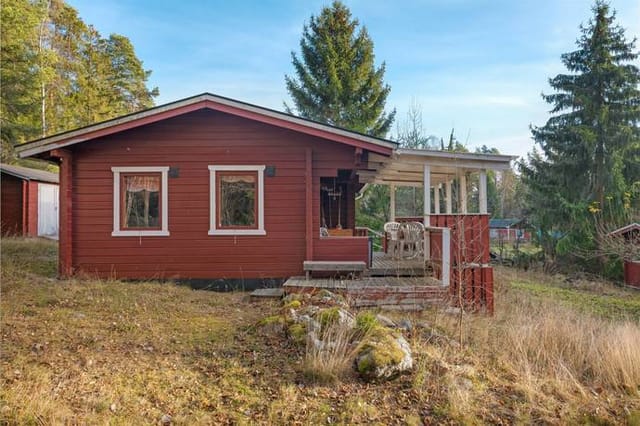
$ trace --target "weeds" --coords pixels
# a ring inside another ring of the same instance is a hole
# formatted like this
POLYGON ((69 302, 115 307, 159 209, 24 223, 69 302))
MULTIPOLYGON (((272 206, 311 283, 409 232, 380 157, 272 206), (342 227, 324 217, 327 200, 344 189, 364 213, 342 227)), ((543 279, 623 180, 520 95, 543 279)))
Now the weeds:
POLYGON ((357 346, 354 342, 362 335, 359 331, 342 322, 336 320, 324 324, 318 338, 311 334, 307 337, 305 357, 303 368, 303 373, 309 381, 317 383, 333 383, 352 375, 353 365, 353 360, 356 354, 357 346))

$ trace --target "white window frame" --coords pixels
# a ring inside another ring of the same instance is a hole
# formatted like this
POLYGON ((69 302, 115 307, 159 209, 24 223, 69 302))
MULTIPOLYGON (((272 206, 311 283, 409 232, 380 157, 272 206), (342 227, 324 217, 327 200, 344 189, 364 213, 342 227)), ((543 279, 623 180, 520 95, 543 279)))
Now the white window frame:
POLYGON ((169 166, 151 167, 134 167, 112 167, 113 177, 113 231, 111 235, 115 237, 122 237, 131 236, 135 237, 146 236, 169 236, 168 225, 168 174, 169 166), (121 213, 121 208, 120 177, 121 173, 161 173, 161 229, 147 230, 123 230, 120 223, 121 213))
POLYGON ((266 231, 264 227, 264 175, 265 165, 209 165, 208 168, 210 172, 210 228, 207 235, 266 235, 266 231), (217 190, 216 173, 219 171, 241 172, 246 171, 257 172, 258 178, 258 210, 257 214, 258 220, 258 227, 255 229, 218 229, 216 218, 217 208, 217 190))

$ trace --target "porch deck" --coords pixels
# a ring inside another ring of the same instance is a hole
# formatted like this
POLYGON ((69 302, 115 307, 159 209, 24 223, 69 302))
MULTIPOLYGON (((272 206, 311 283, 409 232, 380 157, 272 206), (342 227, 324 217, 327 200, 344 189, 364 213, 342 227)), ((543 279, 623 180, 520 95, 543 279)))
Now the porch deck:
POLYGON ((367 307, 374 306, 384 308, 407 310, 419 310, 431 305, 442 303, 448 295, 448 288, 442 287, 436 279, 429 277, 397 277, 393 276, 375 277, 370 276, 355 280, 344 280, 328 278, 318 278, 308 280, 304 277, 293 277, 287 280, 283 286, 285 294, 294 293, 311 293, 324 289, 340 294, 346 297, 351 305, 355 307, 367 307))
POLYGON ((425 266, 423 257, 419 256, 414 258, 395 259, 390 255, 380 252, 373 252, 372 265, 364 274, 373 277, 425 277, 425 266))

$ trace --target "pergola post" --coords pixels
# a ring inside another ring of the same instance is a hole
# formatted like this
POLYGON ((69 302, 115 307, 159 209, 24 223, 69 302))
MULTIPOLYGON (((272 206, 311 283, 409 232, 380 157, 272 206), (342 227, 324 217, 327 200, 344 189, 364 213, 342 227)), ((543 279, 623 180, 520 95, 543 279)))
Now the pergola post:
POLYGON ((460 191, 460 213, 464 214, 468 214, 467 207, 467 186, 466 175, 463 173, 460 177, 459 181, 460 191))
MULTIPOLYGON (((423 200, 423 222, 425 227, 429 227, 431 223, 430 222, 431 198, 431 187, 430 170, 430 166, 424 163, 423 170, 423 191, 424 195, 423 200)), ((428 230, 424 234, 423 249, 425 262, 430 259, 430 235, 428 230)))
POLYGON ((434 213, 436 214, 440 214, 440 184, 439 184, 434 187, 434 213))
POLYGON ((487 199, 487 175, 486 170, 482 170, 479 174, 479 214, 488 214, 487 199))
POLYGON ((430 226, 431 195, 431 191, 430 166, 426 164, 423 167, 423 191, 424 195, 423 200, 423 217, 425 226, 430 226))
POLYGON ((452 215, 452 182, 451 180, 447 180, 445 184, 446 200, 446 213, 450 215, 451 213, 452 215))
POLYGON ((390 205, 389 209, 390 219, 391 222, 394 222, 396 217, 395 215, 396 209, 395 189, 396 189, 394 184, 390 184, 389 186, 390 196, 390 205))

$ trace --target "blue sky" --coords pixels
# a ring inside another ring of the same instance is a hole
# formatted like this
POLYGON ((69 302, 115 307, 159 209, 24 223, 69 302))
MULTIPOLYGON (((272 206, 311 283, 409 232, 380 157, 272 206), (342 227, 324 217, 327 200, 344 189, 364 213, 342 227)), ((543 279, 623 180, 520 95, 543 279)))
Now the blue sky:
MULTIPOLYGON (((548 78, 564 71, 559 55, 574 49, 580 25, 590 19, 592 2, 585 0, 408 0, 404 1, 346 0, 346 4, 360 23, 366 26, 374 42, 376 61, 386 63, 385 81, 392 87, 386 107, 397 109, 397 122, 403 122, 413 101, 420 106, 426 133, 446 138, 453 127, 459 139, 471 149, 486 144, 508 154, 523 156, 533 147, 528 125, 543 125, 548 117, 549 106, 540 97, 541 92, 549 92, 548 78)), ((291 51, 297 51, 304 23, 331 1, 310 0, 216 1, 114 0, 68 0, 87 24, 92 24, 104 35, 118 33, 130 38, 145 68, 153 70, 149 85, 159 87, 160 95, 156 102, 161 104, 203 92, 209 92, 276 109, 283 109, 283 101, 289 101, 284 82, 284 74, 292 74, 291 51)), ((640 0, 611 0, 619 24, 626 28, 628 39, 640 36, 640 0)))

